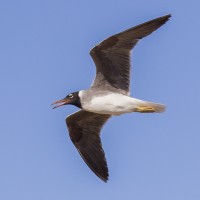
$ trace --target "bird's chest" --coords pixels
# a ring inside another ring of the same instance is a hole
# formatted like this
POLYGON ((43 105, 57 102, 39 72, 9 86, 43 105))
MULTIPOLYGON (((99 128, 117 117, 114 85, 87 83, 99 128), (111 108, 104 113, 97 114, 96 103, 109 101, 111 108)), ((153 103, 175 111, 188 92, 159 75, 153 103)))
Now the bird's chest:
POLYGON ((118 94, 107 94, 109 95, 97 96, 92 98, 88 101, 87 101, 82 105, 83 109, 88 111, 97 113, 102 114, 119 115, 130 111, 133 107, 133 105, 130 97, 124 95, 118 94))

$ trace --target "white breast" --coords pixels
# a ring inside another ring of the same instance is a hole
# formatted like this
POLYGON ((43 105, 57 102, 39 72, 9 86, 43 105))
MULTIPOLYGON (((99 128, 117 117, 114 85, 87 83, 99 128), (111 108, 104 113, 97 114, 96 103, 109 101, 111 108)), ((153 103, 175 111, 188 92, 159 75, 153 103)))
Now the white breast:
POLYGON ((133 112, 134 108, 139 100, 132 98, 131 97, 116 93, 106 93, 108 94, 96 95, 92 96, 94 97, 82 99, 82 107, 83 109, 88 111, 97 113, 101 114, 118 115, 130 112, 133 112))

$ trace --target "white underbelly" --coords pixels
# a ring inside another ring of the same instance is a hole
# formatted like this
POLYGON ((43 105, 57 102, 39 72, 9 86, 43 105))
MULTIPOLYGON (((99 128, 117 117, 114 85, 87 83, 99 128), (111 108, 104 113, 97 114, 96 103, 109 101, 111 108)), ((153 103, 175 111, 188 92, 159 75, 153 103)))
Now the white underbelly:
POLYGON ((123 95, 119 94, 112 93, 104 96, 100 96, 92 98, 90 101, 82 105, 83 109, 92 112, 102 114, 116 115, 120 115, 126 113, 134 112, 134 108, 138 105, 138 103, 144 102, 143 101, 123 95))

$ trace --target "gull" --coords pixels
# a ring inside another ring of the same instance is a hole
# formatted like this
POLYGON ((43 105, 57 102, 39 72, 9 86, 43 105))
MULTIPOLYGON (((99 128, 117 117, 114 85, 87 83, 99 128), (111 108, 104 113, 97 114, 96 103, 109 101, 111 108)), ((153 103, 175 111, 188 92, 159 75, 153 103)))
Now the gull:
POLYGON ((71 104, 81 109, 65 118, 70 137, 82 158, 91 170, 101 179, 106 182, 109 176, 107 163, 106 160, 100 137, 100 132, 104 124, 113 116, 117 116, 122 114, 135 112, 144 113, 160 113, 165 111, 165 106, 162 104, 145 101, 131 97, 130 96, 130 74, 131 62, 130 64, 131 51, 140 39, 147 36, 167 22, 172 15, 166 15, 136 26, 114 35, 104 40, 94 47, 90 52, 90 54, 96 66, 96 76, 90 88, 85 90, 82 90, 68 94, 64 99, 56 101, 52 104, 56 108, 61 106, 71 104))

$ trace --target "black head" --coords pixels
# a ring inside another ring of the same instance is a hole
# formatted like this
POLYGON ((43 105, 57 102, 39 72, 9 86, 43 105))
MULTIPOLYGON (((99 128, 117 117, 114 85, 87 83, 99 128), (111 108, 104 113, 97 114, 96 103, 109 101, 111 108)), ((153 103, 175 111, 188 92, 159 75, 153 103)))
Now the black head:
POLYGON ((53 103, 51 104, 53 105, 58 104, 52 108, 55 108, 59 107, 61 106, 70 104, 79 107, 77 108, 82 108, 79 95, 78 96, 79 92, 73 92, 75 93, 71 93, 67 95, 64 99, 56 101, 53 103))

